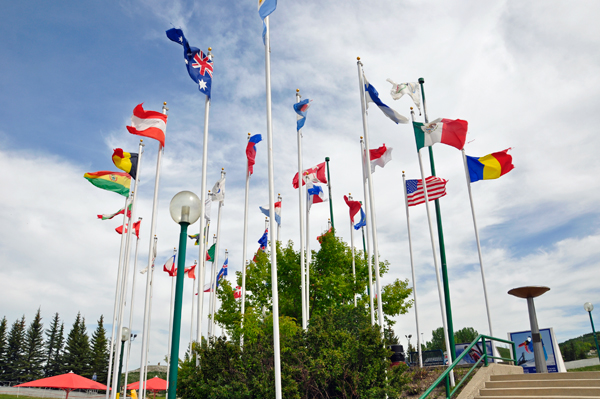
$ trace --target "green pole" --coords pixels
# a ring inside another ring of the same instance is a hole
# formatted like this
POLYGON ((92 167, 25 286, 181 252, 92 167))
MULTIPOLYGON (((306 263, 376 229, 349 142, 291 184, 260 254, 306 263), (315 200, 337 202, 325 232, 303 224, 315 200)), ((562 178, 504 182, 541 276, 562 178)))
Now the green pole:
POLYGON ((117 389, 116 387, 117 393, 117 398, 119 397, 121 386, 121 377, 122 371, 123 359, 124 345, 125 341, 122 341, 121 346, 121 350, 119 368, 118 372, 117 389))
MULTIPOLYGON (((451 348, 448 348, 451 355, 452 360, 456 360, 456 356, 452 315, 449 284, 445 248, 439 199, 434 200, 435 206, 440 252, 442 275, 445 303, 449 341, 451 348)), ((419 78, 419 81, 421 89, 425 122, 428 123, 428 119, 426 109, 426 104, 424 90, 424 78, 419 78)), ((432 145, 429 148, 429 156, 432 176, 436 176, 432 145)))
POLYGON ((597 354, 600 359, 600 349, 597 338, 593 321, 591 313, 591 311, 588 311, 589 315, 593 333, 594 338, 597 350, 597 354))
POLYGON ((325 161, 326 161, 328 185, 329 197, 330 213, 330 217, 332 226, 332 230, 335 235, 335 230, 333 212, 332 198, 331 189, 331 181, 330 177, 329 164, 330 158, 326 156, 325 161))
POLYGON ((185 222, 180 222, 181 229, 180 232, 177 270, 173 322, 171 349, 171 353, 169 365, 168 399, 176 399, 177 378, 178 370, 178 360, 180 336, 181 318, 183 293, 184 279, 185 261, 187 230, 189 223, 185 222))

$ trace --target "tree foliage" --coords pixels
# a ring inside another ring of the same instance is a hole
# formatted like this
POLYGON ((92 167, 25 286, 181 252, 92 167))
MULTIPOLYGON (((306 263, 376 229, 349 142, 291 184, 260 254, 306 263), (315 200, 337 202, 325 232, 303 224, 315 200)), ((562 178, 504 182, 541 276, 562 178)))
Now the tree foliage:
POLYGON ((78 312, 78 314, 66 341, 63 365, 64 364, 65 370, 74 372, 85 377, 91 378, 92 374, 90 366, 91 352, 89 342, 89 338, 86 331, 85 320, 78 312))
POLYGON ((101 315, 96 329, 92 335, 91 344, 91 353, 90 366, 92 374, 96 372, 98 382, 105 384, 107 380, 108 367, 109 363, 109 344, 103 324, 103 316, 101 315))
POLYGON ((8 381, 22 381, 21 377, 23 373, 24 365, 24 348, 23 348, 25 333, 25 316, 24 316, 14 322, 8 335, 7 344, 5 373, 3 377, 8 381))
MULTIPOLYGON (((434 350, 438 349, 446 352, 446 348, 443 328, 440 327, 432 331, 432 340, 427 342, 425 345, 426 350, 434 350)), ((474 328, 470 327, 466 327, 461 329, 454 332, 454 339, 455 343, 471 343, 479 334, 474 328)))
POLYGON ((0 322, 0 380, 2 380, 5 372, 6 364, 7 340, 7 332, 8 324, 5 315, 0 322))
POLYGON ((43 327, 40 310, 39 308, 26 333, 23 351, 23 371, 22 380, 27 381, 32 381, 43 377, 44 373, 44 350, 43 327))
POLYGON ((60 322, 59 314, 55 313, 51 323, 50 329, 46 331, 46 335, 47 339, 45 345, 46 362, 44 368, 44 376, 49 377, 60 374, 63 369, 62 366, 62 359, 64 340, 64 323, 60 322))

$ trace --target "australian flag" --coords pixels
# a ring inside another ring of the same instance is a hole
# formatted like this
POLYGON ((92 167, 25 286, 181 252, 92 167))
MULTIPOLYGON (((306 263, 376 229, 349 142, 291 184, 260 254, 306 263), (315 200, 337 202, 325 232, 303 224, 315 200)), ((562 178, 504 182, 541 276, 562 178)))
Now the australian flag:
POLYGON ((173 28, 166 31, 167 36, 170 40, 182 45, 184 49, 184 59, 189 75, 198 85, 199 90, 210 99, 211 97, 211 91, 213 68, 213 62, 208 55, 205 55, 200 49, 190 46, 181 29, 173 28))

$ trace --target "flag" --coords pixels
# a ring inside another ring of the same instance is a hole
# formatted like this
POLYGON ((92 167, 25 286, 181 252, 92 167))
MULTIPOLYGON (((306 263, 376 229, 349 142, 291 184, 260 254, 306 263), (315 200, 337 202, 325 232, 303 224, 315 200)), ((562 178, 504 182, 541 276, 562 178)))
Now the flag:
POLYGON ((370 159, 371 167, 371 173, 375 173, 375 166, 379 166, 382 168, 390 161, 392 160, 392 152, 393 148, 388 147, 384 144, 377 149, 369 150, 370 159))
POLYGON ((210 101, 211 97, 211 92, 213 69, 213 62, 211 58, 203 53, 200 49, 190 46, 181 29, 172 28, 166 31, 167 37, 172 41, 181 44, 184 50, 184 59, 189 76, 198 84, 199 91, 206 95, 210 101))
POLYGON ((260 243, 260 248, 261 250, 265 250, 267 246, 268 242, 268 228, 267 230, 266 228, 264 233, 258 241, 259 245, 260 243))
POLYGON ((460 150, 463 149, 468 128, 468 122, 460 119, 454 120, 440 118, 426 124, 417 122, 413 122, 413 126, 416 140, 417 150, 427 146, 431 146, 436 143, 441 143, 452 146, 460 150))
POLYGON ((355 225, 354 224, 354 229, 357 230, 358 230, 362 227, 366 226, 366 215, 362 208, 362 206, 360 210, 361 214, 361 218, 359 222, 355 225))
POLYGON ((208 222, 210 222, 211 218, 211 205, 212 201, 210 197, 205 200, 205 220, 208 222))
POLYGON ((132 134, 148 137, 159 141, 162 147, 164 147, 165 141, 165 136, 167 119, 167 115, 156 111, 147 111, 143 109, 143 103, 138 105, 134 108, 131 120, 131 126, 126 127, 128 131, 132 134))
POLYGON ((204 292, 212 292, 211 287, 212 284, 210 283, 206 283, 203 288, 204 288, 204 292))
POLYGON ((224 271, 224 275, 227 276, 228 274, 228 258, 226 258, 226 259, 222 267, 222 268, 224 271))
POLYGON ((217 290, 219 286, 219 281, 226 276, 227 276, 227 269, 225 268, 221 268, 217 276, 216 282, 216 286, 217 290))
POLYGON ((308 184, 307 188, 308 198, 308 209, 310 209, 311 205, 315 203, 319 203, 327 201, 327 199, 321 186, 317 185, 315 185, 311 182, 310 181, 306 184, 308 184))
POLYGON ((176 268, 174 264, 175 258, 175 254, 174 254, 167 260, 163 267, 163 270, 168 273, 169 276, 172 277, 176 276, 177 272, 176 268))
POLYGON ((358 201, 350 201, 346 195, 344 195, 344 199, 346 203, 349 207, 349 211, 351 222, 354 223, 354 217, 358 212, 361 208, 361 203, 358 201))
POLYGON ((375 103, 379 108, 386 116, 397 124, 400 123, 408 123, 408 119, 386 105, 379 99, 379 95, 376 89, 368 82, 367 77, 363 75, 365 86, 365 91, 367 102, 367 109, 368 107, 368 103, 371 102, 375 103))
POLYGON ((241 298, 242 294, 242 290, 240 286, 236 286, 233 291, 234 291, 234 299, 238 299, 241 298))
MULTIPOLYGON (((109 220, 120 214, 124 214, 124 209, 126 208, 121 208, 120 210, 112 214, 107 214, 97 215, 98 219, 105 220, 109 220)), ((132 204, 129 204, 128 206, 127 217, 131 217, 131 210, 132 204)))
POLYGON ((200 238, 199 234, 196 234, 192 235, 188 235, 189 238, 193 240, 195 240, 195 241, 194 245, 197 246, 199 245, 199 236, 200 238))
POLYGON ((265 25, 264 19, 272 13, 276 8, 277 4, 277 0, 258 0, 258 10, 260 18, 263 20, 263 31, 262 36, 263 40, 263 44, 265 44, 265 38, 267 30, 266 23, 265 25))
POLYGON ((261 141, 262 141, 262 137, 259 133, 250 137, 247 145, 246 152, 248 163, 248 171, 249 175, 253 175, 253 166, 256 164, 255 159, 257 151, 255 145, 261 141))
MULTIPOLYGON (((133 226, 135 234, 139 240, 139 232, 140 228, 141 220, 138 221, 134 223, 133 222, 133 226)), ((121 226, 120 224, 115 230, 117 233, 122 234, 123 228, 122 224, 121 226)), ((127 226, 125 226, 125 233, 127 233, 127 226)))
POLYGON ((313 100, 306 99, 301 101, 293 104, 294 111, 302 118, 297 120, 297 129, 298 131, 303 128, 306 119, 307 111, 310 105, 310 101, 312 101, 313 100))
POLYGON ((409 95, 412 99, 414 103, 420 111, 419 85, 417 82, 405 83, 401 83, 399 84, 388 78, 387 81, 391 83, 392 87, 390 92, 391 96, 394 100, 398 100, 405 94, 409 95))
POLYGON ((131 180, 130 175, 124 172, 98 171, 99 172, 85 173, 84 176, 90 183, 99 188, 117 193, 127 197, 129 196, 131 180))
MULTIPOLYGON (((275 219, 278 225, 281 225, 281 201, 277 201, 279 202, 275 202, 274 206, 275 208, 275 219)), ((269 205, 265 205, 263 208, 263 206, 259 206, 259 208, 263 214, 267 216, 268 217, 270 217, 270 214, 269 205)))
POLYGON ((131 153, 125 152, 120 148, 118 148, 113 151, 112 160, 116 167, 126 172, 135 180, 137 171, 138 159, 138 153, 131 153))
MULTIPOLYGON (((413 179, 411 180, 406 180, 407 200, 408 206, 412 206, 424 203, 425 201, 422 179, 413 179)), ((426 177, 427 191, 429 201, 435 200, 446 195, 446 184, 449 180, 434 176, 426 177)))
POLYGON ((475 182, 480 180, 495 179, 511 171, 514 167, 512 163, 512 156, 508 154, 510 148, 503 151, 497 152, 481 157, 475 157, 467 156, 467 163, 471 182, 475 182))
POLYGON ((195 279, 195 271, 196 265, 193 265, 184 269, 184 273, 187 274, 188 278, 193 279, 195 279))
POLYGON ((224 201, 225 193, 225 176, 224 176, 216 182, 212 189, 211 194, 212 201, 224 201))
POLYGON ((215 257, 215 250, 216 244, 213 244, 209 249, 207 252, 206 261, 213 261, 215 257))
MULTIPOLYGON (((326 163, 324 162, 319 164, 312 168, 307 169, 303 171, 303 180, 302 185, 304 186, 306 184, 306 180, 310 180, 314 183, 322 183, 327 184, 326 171, 326 163)), ((298 173, 296 173, 293 179, 293 186, 296 190, 299 186, 298 177, 298 173)))

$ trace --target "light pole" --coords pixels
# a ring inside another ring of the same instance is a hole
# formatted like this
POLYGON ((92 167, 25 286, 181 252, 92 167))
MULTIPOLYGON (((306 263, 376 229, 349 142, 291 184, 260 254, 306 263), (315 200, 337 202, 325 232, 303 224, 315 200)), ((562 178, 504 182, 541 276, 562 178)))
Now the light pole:
POLYGON ((124 345, 127 340, 128 340, 130 336, 130 332, 129 328, 125 327, 123 327, 121 333, 121 347, 120 360, 118 373, 117 380, 117 399, 119 398, 120 390, 121 377, 123 360, 124 349, 124 345))
POLYGON ((597 338, 591 312, 592 312, 593 308, 594 308, 592 303, 588 302, 584 303, 584 308, 589 314, 592 330, 596 346, 597 352, 597 354, 600 360, 600 349, 597 338))
POLYGON ((184 278, 186 245, 187 239, 187 230, 188 226, 196 222, 200 216, 200 211, 201 203, 197 195, 189 191, 182 191, 175 195, 171 201, 169 208, 172 219, 180 226, 179 248, 178 255, 176 285, 174 307, 173 321, 171 343, 171 352, 169 366, 168 399, 175 399, 177 382, 180 333, 184 278))

